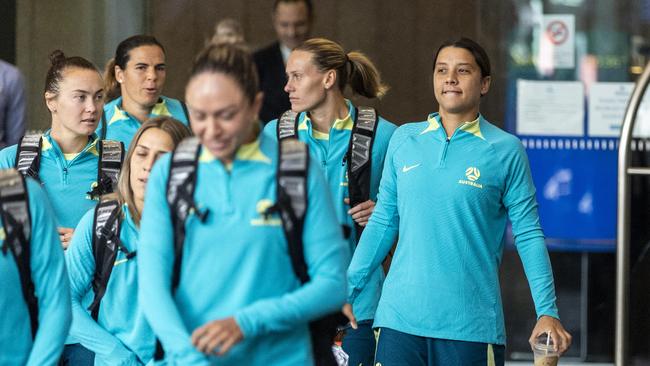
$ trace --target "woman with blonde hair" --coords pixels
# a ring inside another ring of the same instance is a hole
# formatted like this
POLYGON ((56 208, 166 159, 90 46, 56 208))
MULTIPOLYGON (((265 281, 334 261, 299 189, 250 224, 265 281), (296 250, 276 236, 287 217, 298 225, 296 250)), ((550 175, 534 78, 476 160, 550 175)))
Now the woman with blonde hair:
MULTIPOLYGON (((388 90, 374 64, 361 52, 346 52, 339 44, 321 37, 308 40, 294 49, 288 58, 286 72, 288 79, 285 90, 289 95, 292 111, 266 125, 264 133, 275 138, 295 137, 307 144, 325 173, 329 190, 337 211, 338 223, 343 229, 351 251, 355 250, 358 239, 374 208, 386 152, 390 138, 396 126, 380 117, 373 108, 356 106, 343 95, 347 86, 355 94, 370 98, 381 98, 388 90), (364 146, 355 145, 354 141, 365 141, 364 146), (359 157, 367 157, 366 161, 357 161, 359 157)), ((369 284, 353 305, 357 322, 352 322, 343 340, 343 349, 350 356, 349 365, 373 365, 375 344, 372 326, 375 311, 381 291, 384 274, 381 269, 375 269, 369 276, 369 284)))
POLYGON ((146 184, 154 162, 162 155, 172 150, 184 138, 189 136, 190 132, 184 124, 170 117, 156 117, 145 122, 136 132, 119 178, 118 191, 113 194, 102 197, 102 202, 83 217, 78 226, 66 256, 72 299, 73 320, 70 334, 86 348, 95 353, 95 365, 145 364, 151 360, 154 352, 155 338, 152 331, 144 317, 137 295, 137 267, 134 259, 137 253, 140 221, 142 214, 146 184), (90 294, 94 294, 93 302, 87 310, 81 303, 90 294))

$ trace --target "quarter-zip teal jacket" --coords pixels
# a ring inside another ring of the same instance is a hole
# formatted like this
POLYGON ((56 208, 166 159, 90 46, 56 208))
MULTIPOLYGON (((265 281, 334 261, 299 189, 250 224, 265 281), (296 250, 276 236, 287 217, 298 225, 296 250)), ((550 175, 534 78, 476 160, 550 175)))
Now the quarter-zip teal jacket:
MULTIPOLYGON (((119 97, 104 105, 104 118, 107 124, 106 139, 124 142, 125 149, 129 148, 132 138, 143 122, 138 120, 122 109, 122 97, 119 97)), ((170 116, 189 126, 188 118, 180 101, 163 96, 161 96, 159 102, 154 105, 149 117, 151 118, 159 116, 170 116)), ((101 123, 96 132, 98 136, 102 136, 102 126, 101 123)))
POLYGON ((152 327, 164 346, 166 361, 173 365, 305 365, 313 363, 307 322, 339 309, 345 301, 345 270, 350 254, 339 228, 323 175, 313 162, 309 167, 307 188, 308 205, 303 234, 305 258, 311 280, 302 286, 292 270, 287 244, 278 214, 265 215, 266 211, 276 200, 277 142, 260 135, 259 139, 238 149, 233 164, 227 168, 206 149, 202 149, 198 165, 196 190, 193 196, 200 212, 208 212, 204 223, 194 214, 190 214, 185 224, 186 236, 183 251, 179 285, 174 295, 170 292, 173 261, 173 236, 170 209, 166 199, 166 192, 170 163, 170 155, 162 157, 154 167, 148 183, 142 222, 138 261, 141 304, 152 327), (192 346, 190 336, 195 329, 211 321, 233 316, 245 338, 232 348, 226 356, 205 356, 192 346))
POLYGON ((515 242, 531 288, 537 316, 547 315, 557 317, 553 276, 538 216, 534 188, 526 154, 519 140, 491 124, 482 117, 461 125, 448 140, 438 114, 434 113, 424 122, 406 124, 397 129, 389 145, 376 208, 363 234, 348 271, 349 298, 352 302, 368 282, 369 275, 378 267, 390 248, 399 230, 399 241, 377 310, 374 326, 392 329, 419 336, 505 345, 505 332, 498 271, 501 262, 507 218, 511 220, 515 242))
MULTIPOLYGON (((352 130, 356 116, 356 107, 347 99, 348 114, 345 118, 336 120, 327 135, 315 130, 309 117, 306 112, 300 113, 297 133, 299 140, 305 142, 309 147, 318 164, 324 172, 337 215, 339 225, 344 225, 352 229, 348 242, 350 250, 354 252, 356 245, 356 233, 354 221, 348 213, 350 206, 343 201, 349 196, 348 190, 347 163, 344 159, 348 150, 352 130)), ((388 143, 397 126, 378 116, 378 125, 371 156, 370 199, 376 201, 377 194, 388 143)), ((373 319, 379 299, 384 278, 383 268, 377 268, 369 280, 364 290, 355 300, 353 307, 355 315, 358 321, 373 319)), ((277 139, 277 120, 273 120, 266 125, 264 131, 267 136, 277 139)))
MULTIPOLYGON (((66 263, 70 280, 73 318, 70 335, 88 349, 95 353, 95 365, 139 365, 148 363, 153 357, 155 342, 155 337, 145 318, 137 296, 137 264, 135 258, 127 260, 125 252, 118 252, 107 286, 106 292, 100 304, 97 322, 91 317, 85 305, 89 292, 93 297, 92 282, 96 266, 93 251, 93 225, 96 211, 92 209, 82 219, 76 229, 71 244, 66 253, 66 263)), ((138 231, 125 204, 122 208, 123 217, 120 226, 120 241, 129 252, 137 251, 138 231)))
MULTIPOLYGON (((99 157, 96 145, 97 139, 95 134, 89 137, 89 141, 85 148, 71 160, 67 160, 56 141, 52 138, 49 130, 43 134, 39 175, 40 181, 52 205, 58 227, 75 228, 81 218, 88 210, 96 205, 97 201, 91 199, 87 192, 91 191, 97 180, 98 161, 99 157)), ((0 151, 0 169, 14 168, 16 160, 17 145, 13 145, 0 151)))
MULTIPOLYGON (((31 218, 31 274, 35 289, 35 294, 38 300, 38 330, 34 339, 32 339, 29 314, 22 292, 20 277, 14 256, 7 249, 7 253, 0 251, 0 315, 0 366, 31 366, 54 365, 58 362, 71 321, 69 289, 63 253, 56 228, 53 212, 45 194, 37 182, 28 178, 26 184, 29 197, 29 207, 31 218)), ((4 246, 4 242, 6 235, 4 227, 0 227, 0 246, 4 246)))

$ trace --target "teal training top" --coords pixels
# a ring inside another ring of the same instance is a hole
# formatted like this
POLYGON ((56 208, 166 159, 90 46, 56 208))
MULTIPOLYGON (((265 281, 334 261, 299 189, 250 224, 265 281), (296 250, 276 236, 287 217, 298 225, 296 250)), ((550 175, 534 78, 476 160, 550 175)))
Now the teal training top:
MULTIPOLYGON (((29 312, 24 300, 20 280, 20 276, 14 257, 7 248, 6 252, 0 251, 0 325, 0 366, 31 366, 54 365, 58 362, 71 321, 69 290, 63 252, 56 229, 53 212, 45 194, 36 181, 27 178, 27 190, 29 197, 29 208, 31 216, 31 274, 35 287, 35 294, 38 300, 39 325, 36 337, 32 341, 29 312)), ((4 246, 6 234, 4 228, 0 226, 0 246, 4 246)))
POLYGON ((369 275, 383 260, 399 230, 399 241, 377 310, 374 325, 420 336, 465 341, 505 344, 505 331, 499 281, 499 267, 502 257, 507 218, 511 220, 515 242, 531 288, 538 318, 543 315, 558 317, 552 271, 539 220, 534 187, 525 151, 517 138, 492 125, 481 116, 474 121, 463 123, 448 140, 438 114, 434 113, 424 122, 407 124, 398 128, 390 141, 376 208, 363 234, 348 271, 349 299, 354 300, 367 283, 369 275))
MULTIPOLYGON (((347 100, 348 114, 345 118, 336 120, 327 135, 313 129, 312 123, 306 112, 300 113, 297 133, 300 140, 308 144, 310 150, 325 174, 336 211, 339 225, 344 225, 352 229, 348 242, 350 250, 354 252, 356 245, 356 233, 354 221, 348 213, 350 206, 344 203, 344 199, 349 197, 348 188, 347 165, 344 159, 349 147, 349 143, 356 114, 356 108, 347 100)), ((397 126, 378 116, 378 125, 372 151, 371 170, 370 199, 376 201, 385 156, 389 141, 397 126)), ((355 300, 353 307, 355 315, 358 321, 373 319, 379 299, 384 278, 383 268, 377 268, 372 275, 363 291, 355 300)), ((266 135, 277 139, 276 127, 278 120, 273 120, 266 125, 264 131, 266 135)))
POLYGON ((173 365, 304 365, 311 364, 312 353, 307 323, 323 315, 340 309, 345 300, 345 271, 350 255, 339 228, 323 175, 313 162, 309 168, 307 185, 308 205, 303 235, 305 258, 311 280, 302 287, 292 268, 279 214, 263 215, 276 199, 277 143, 260 134, 259 139, 238 149, 234 162, 230 167, 225 166, 206 149, 202 149, 197 172, 197 185, 194 198, 199 210, 208 213, 204 223, 192 212, 187 220, 179 285, 174 296, 170 293, 173 258, 173 236, 170 209, 166 199, 166 189, 171 159, 169 155, 162 157, 154 167, 148 183, 142 222, 138 260, 141 304, 152 327, 164 346, 166 362, 173 365), (206 357, 192 346, 190 336, 195 329, 211 321, 234 316, 245 338, 222 357, 206 357))
MULTIPOLYGON (((87 308, 89 293, 93 295, 92 282, 96 267, 93 251, 93 225, 96 211, 92 209, 84 216, 77 227, 71 243, 66 252, 66 263, 68 270, 72 300, 73 323, 69 334, 95 354, 95 365, 135 365, 149 362, 153 356, 155 345, 155 337, 145 318, 137 297, 137 264, 135 258, 126 261, 126 254, 121 251, 118 252, 105 293, 100 304, 97 323, 91 316, 87 308)), ((129 252, 137 250, 138 231, 126 206, 122 205, 123 218, 120 225, 120 240, 129 252)))
MULTIPOLYGON (((56 141, 52 138, 49 130, 43 134, 39 175, 40 181, 52 205, 58 227, 75 228, 83 215, 96 205, 97 201, 91 199, 87 193, 96 185, 99 156, 96 146, 97 139, 95 135, 90 136, 87 146, 78 154, 67 160, 56 141)), ((0 169, 15 168, 17 145, 13 145, 0 151, 0 169)))
MULTIPOLYGON (((106 139, 120 141, 124 143, 125 149, 129 148, 132 138, 143 123, 122 109, 122 97, 119 97, 104 105, 104 118, 107 124, 106 139)), ((151 118, 159 116, 170 116, 189 126, 188 117, 180 101, 163 96, 161 96, 158 103, 154 105, 149 117, 151 118)), ((102 125, 101 122, 96 131, 98 136, 102 136, 102 125)))

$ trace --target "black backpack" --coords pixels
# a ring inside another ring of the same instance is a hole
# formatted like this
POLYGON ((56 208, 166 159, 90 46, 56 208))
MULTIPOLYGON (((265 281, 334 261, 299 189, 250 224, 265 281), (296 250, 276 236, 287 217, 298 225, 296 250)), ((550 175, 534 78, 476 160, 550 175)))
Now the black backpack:
MULTIPOLYGON (((348 190, 351 208, 370 199, 371 168, 372 160, 371 156, 378 123, 377 113, 375 109, 371 107, 358 107, 356 110, 354 123, 350 137, 348 150, 344 158, 344 165, 347 161, 348 186, 348 190)), ((279 141, 291 138, 298 138, 297 129, 298 131, 299 114, 291 110, 287 110, 278 120, 276 132, 279 141)), ((364 228, 355 223, 356 235, 356 241, 358 242, 364 228)), ((344 235, 347 239, 351 233, 351 228, 344 224, 343 229, 344 235)))
MULTIPOLYGON (((167 184, 167 199, 170 208, 173 228, 174 232, 174 258, 171 283, 171 290, 173 294, 178 286, 180 280, 183 246, 185 238, 185 221, 190 213, 195 212, 201 221, 206 221, 208 211, 201 212, 196 208, 193 197, 196 185, 196 175, 200 148, 200 144, 197 137, 188 137, 179 143, 172 154, 172 158, 170 168, 170 172, 167 184)), ((164 359, 164 350, 158 338, 157 341, 154 356, 154 360, 158 361, 164 359)))
POLYGON ((13 169, 0 171, 0 214, 5 233, 5 238, 2 248, 2 254, 6 255, 8 250, 10 250, 16 262, 20 277, 22 293, 29 313, 32 338, 36 336, 38 325, 38 300, 35 293, 35 287, 32 278, 30 259, 31 259, 31 214, 29 208, 29 200, 24 177, 17 171, 13 169))
MULTIPOLYGON (((281 217, 293 270, 303 285, 310 280, 304 256, 302 237, 305 216, 307 209, 307 175, 309 163, 308 147, 296 139, 285 139, 279 142, 279 159, 277 175, 277 203, 268 209, 267 214, 278 212, 281 217)), ((185 237, 185 220, 190 213, 195 212, 201 221, 205 221, 208 211, 200 212, 196 206, 193 197, 196 184, 196 174, 200 142, 195 136, 182 141, 173 153, 167 189, 167 198, 172 214, 172 222, 174 229, 174 251, 175 255, 172 276, 172 293, 177 288, 180 279, 183 245, 185 237)), ((333 340, 339 326, 347 323, 347 319, 340 313, 335 313, 309 323, 314 358, 318 366, 335 366, 336 362, 331 349, 333 340)), ((154 359, 161 360, 164 356, 164 350, 158 341, 154 359)))
MULTIPOLYGON (((93 200, 99 198, 101 195, 113 192, 116 188, 118 179, 125 153, 123 143, 116 141, 102 139, 97 142, 97 146, 99 155, 97 174, 97 185, 91 191, 87 192, 93 200)), ((22 174, 33 178, 40 181, 39 176, 42 141, 42 135, 39 133, 27 133, 20 141, 17 147, 15 168, 22 174)))
POLYGON ((126 260, 130 260, 136 256, 136 251, 130 251, 121 243, 120 236, 122 213, 121 204, 116 200, 106 200, 101 202, 96 206, 93 224, 92 246, 95 263, 95 271, 92 281, 92 286, 94 294, 94 298, 88 309, 91 313, 92 318, 97 320, 101 301, 106 292, 107 285, 114 266, 118 251, 122 251, 126 256, 126 260))

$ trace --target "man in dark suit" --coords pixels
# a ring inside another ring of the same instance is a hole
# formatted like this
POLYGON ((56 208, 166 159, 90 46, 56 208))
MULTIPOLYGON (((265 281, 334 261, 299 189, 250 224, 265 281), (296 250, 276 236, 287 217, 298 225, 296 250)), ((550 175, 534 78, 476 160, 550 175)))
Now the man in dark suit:
POLYGON ((260 80, 260 87, 264 94, 264 99, 259 118, 265 123, 278 117, 285 111, 291 108, 288 95, 283 89, 286 83, 285 64, 291 50, 296 47, 308 38, 313 20, 313 12, 311 0, 275 0, 272 15, 273 24, 278 40, 270 45, 255 52, 254 57, 257 67, 260 80))

